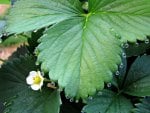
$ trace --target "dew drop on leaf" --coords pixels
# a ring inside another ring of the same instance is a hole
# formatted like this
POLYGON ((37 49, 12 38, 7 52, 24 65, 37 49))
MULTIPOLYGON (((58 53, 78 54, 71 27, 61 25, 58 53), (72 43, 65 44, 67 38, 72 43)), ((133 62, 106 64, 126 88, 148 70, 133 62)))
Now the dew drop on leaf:
POLYGON ((38 67, 39 63, 37 60, 35 64, 36 65, 37 65, 38 67))
POLYGON ((79 101, 80 100, 76 100, 75 103, 78 103, 79 101))
POLYGON ((73 102, 75 100, 72 98, 68 101, 73 102))
POLYGON ((7 33, 3 33, 3 36, 7 36, 7 33))
POLYGON ((37 29, 32 32, 36 33, 37 31, 37 29))
POLYGON ((123 58, 126 58, 126 53, 123 52, 122 54, 123 58))
POLYGON ((108 88, 111 87, 112 84, 111 83, 107 83, 107 86, 108 88))
POLYGON ((129 48, 129 44, 127 42, 121 45, 123 46, 121 47, 125 48, 129 48))
POLYGON ((83 109, 81 112, 81 113, 85 113, 83 109))
POLYGON ((149 44, 149 39, 146 39, 145 42, 145 44, 149 44))
POLYGON ((116 71, 116 74, 117 76, 121 74, 120 73, 119 71, 116 71))
POLYGON ((123 63, 121 63, 119 67, 121 70, 124 66, 123 63))
POLYGON ((137 48, 139 45, 139 43, 137 42, 135 44, 137 48))
POLYGON ((124 46, 125 48, 129 48, 129 44, 127 43, 125 43, 124 46))
POLYGON ((66 96, 66 99, 69 99, 69 96, 66 96))
POLYGON ((55 86, 55 82, 51 82, 51 85, 54 86, 55 86))

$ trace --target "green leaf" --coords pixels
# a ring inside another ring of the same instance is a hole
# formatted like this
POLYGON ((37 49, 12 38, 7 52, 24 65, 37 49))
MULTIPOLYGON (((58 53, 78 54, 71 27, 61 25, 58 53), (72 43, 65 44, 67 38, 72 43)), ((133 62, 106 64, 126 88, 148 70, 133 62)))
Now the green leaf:
POLYGON ((34 51, 36 55, 35 47, 36 48, 37 47, 39 43, 38 44, 38 39, 42 36, 45 29, 40 29, 36 32, 32 32, 31 34, 31 38, 28 38, 28 48, 31 53, 34 53, 34 51))
POLYGON ((89 95, 93 95, 97 90, 103 89, 104 85, 104 82, 109 82, 112 78, 113 73, 118 69, 118 64, 120 64, 121 60, 120 54, 121 52, 120 44, 117 39, 113 38, 108 32, 109 37, 106 36, 107 32, 100 32, 101 29, 107 29, 107 25, 102 20, 95 16, 87 15, 87 17, 78 17, 67 20, 60 23, 56 25, 49 29, 41 39, 41 43, 38 47, 39 52, 38 59, 39 62, 43 62, 41 66, 44 71, 49 72, 49 76, 51 80, 58 81, 59 87, 65 88, 66 95, 70 97, 85 98, 89 95), (104 24, 99 28, 98 24, 104 24), (88 21, 85 23, 86 19, 88 21), (113 49, 112 47, 113 44, 113 49))
POLYGON ((117 70, 114 77, 113 75, 113 79, 111 83, 112 83, 112 86, 113 84, 116 88, 121 89, 122 89, 122 86, 123 82, 122 82, 124 79, 126 74, 127 66, 127 59, 126 58, 122 58, 122 62, 119 66, 118 71, 117 70))
POLYGON ((4 109, 4 106, 2 102, 0 100, 0 113, 3 113, 4 109))
POLYGON ((17 45, 25 43, 27 43, 27 37, 23 35, 14 35, 7 37, 0 45, 1 46, 8 47, 13 45, 17 45))
POLYGON ((78 15, 78 14, 82 12, 81 7, 80 9, 81 3, 80 4, 79 0, 31 0, 21 0, 16 2, 14 7, 12 8, 8 17, 8 27, 7 31, 10 33, 19 33, 34 30, 36 30, 43 27, 49 26, 49 25, 57 23, 66 19, 71 18, 78 15))
POLYGON ((113 32, 111 33, 117 36, 115 37, 121 38, 121 41, 124 42, 128 42, 126 41, 132 42, 136 42, 137 38, 138 40, 142 40, 146 39, 146 35, 150 35, 150 0, 89 0, 89 12, 90 12, 98 16, 102 19, 107 23, 109 24, 110 32, 113 32))
POLYGON ((8 62, 4 64, 0 70, 0 101, 4 102, 5 108, 5 112, 18 113, 59 113, 60 99, 59 93, 58 91, 54 91, 46 88, 43 88, 42 91, 32 91, 26 83, 26 77, 30 71, 37 70, 36 66, 34 65, 35 63, 35 58, 34 58, 30 56, 26 56, 24 57, 20 57, 20 59, 16 59, 11 62, 8 62))
POLYGON ((58 81, 60 87, 66 88, 65 89, 66 94, 72 97, 76 96, 77 98, 81 97, 84 98, 95 93, 97 89, 98 90, 103 88, 104 82, 110 81, 112 77, 112 73, 116 71, 121 60, 120 57, 121 50, 119 41, 116 39, 119 39, 124 42, 129 41, 134 42, 138 39, 141 40, 145 40, 147 35, 149 35, 150 31, 150 18, 149 9, 150 1, 146 0, 112 0, 108 1, 104 0, 89 0, 89 14, 83 14, 79 0, 43 0, 25 0, 23 1, 18 1, 15 5, 10 14, 8 18, 8 27, 7 31, 11 33, 18 33, 35 29, 37 29, 57 23, 47 32, 48 36, 43 36, 41 43, 39 47, 40 53, 38 59, 42 64, 42 69, 46 71, 50 71, 49 75, 52 80, 58 81))
POLYGON ((22 46, 18 47, 16 51, 12 53, 12 55, 7 59, 12 60, 18 58, 21 56, 25 56, 25 55, 29 54, 29 49, 28 51, 27 46, 23 45, 25 46, 22 46))
POLYGON ((125 49, 127 56, 128 57, 142 55, 140 54, 146 53, 146 50, 149 49, 150 49, 150 45, 149 40, 144 41, 146 42, 141 43, 137 44, 139 43, 135 44, 130 44, 128 48, 125 49))
POLYGON ((0 3, 1 4, 10 4, 10 0, 1 0, 0 3))
POLYGON ((119 95, 113 92, 108 90, 104 90, 104 91, 95 96, 92 100, 90 99, 87 103, 87 105, 83 108, 83 112, 90 113, 131 113, 131 110, 133 107, 130 101, 131 100, 129 100, 123 96, 121 95, 119 95))
POLYGON ((5 24, 6 26, 6 21, 2 20, 0 20, 0 38, 1 38, 4 32, 5 24))
POLYGON ((143 55, 145 56, 138 57, 132 65, 128 73, 127 77, 125 81, 124 88, 124 92, 130 95, 137 96, 150 96, 150 83, 149 85, 150 81, 150 56, 149 56, 143 55))
POLYGON ((148 97, 144 99, 143 98, 142 103, 140 103, 136 104, 136 108, 132 111, 134 111, 134 113, 150 113, 150 97, 148 97))

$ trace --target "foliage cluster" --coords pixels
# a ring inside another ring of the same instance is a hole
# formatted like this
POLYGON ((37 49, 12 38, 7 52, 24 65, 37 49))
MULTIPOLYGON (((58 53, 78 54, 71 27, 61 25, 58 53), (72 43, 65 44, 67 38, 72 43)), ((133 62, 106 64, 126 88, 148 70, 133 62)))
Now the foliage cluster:
POLYGON ((5 24, 0 24, 0 31, 2 40, 5 40, 13 35, 27 35, 28 44, 20 48, 4 63, 0 69, 0 100, 4 108, 4 113, 81 113, 150 113, 150 51, 149 53, 150 47, 149 39, 150 33, 150 0, 79 0, 18 0, 7 15, 5 24), (41 71, 45 80, 43 87, 38 91, 33 91, 26 82, 26 78, 31 71, 41 71))

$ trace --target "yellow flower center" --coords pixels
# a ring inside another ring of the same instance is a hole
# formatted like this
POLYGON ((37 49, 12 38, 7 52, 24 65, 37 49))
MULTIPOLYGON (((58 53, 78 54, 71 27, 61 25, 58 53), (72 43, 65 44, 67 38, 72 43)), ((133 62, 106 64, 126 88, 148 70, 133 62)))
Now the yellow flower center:
POLYGON ((34 77, 33 78, 34 84, 40 84, 41 80, 41 78, 37 75, 34 77))

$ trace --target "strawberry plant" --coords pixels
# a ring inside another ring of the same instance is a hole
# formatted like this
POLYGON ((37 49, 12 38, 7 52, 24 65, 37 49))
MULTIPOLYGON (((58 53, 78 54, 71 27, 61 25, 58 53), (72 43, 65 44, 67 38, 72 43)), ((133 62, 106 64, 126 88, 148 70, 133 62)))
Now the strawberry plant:
POLYGON ((150 0, 18 0, 11 8, 6 18, 6 24, 5 28, 1 34, 7 34, 7 36, 2 36, 2 41, 12 35, 29 34, 28 43, 24 48, 24 54, 18 55, 20 51, 17 51, 14 56, 3 64, 0 70, 0 101, 3 103, 4 113, 81 113, 150 113, 149 101, 150 91, 150 58, 149 51, 150 45, 149 41, 150 31, 150 0))

